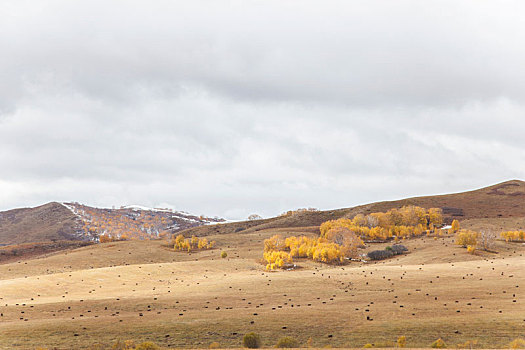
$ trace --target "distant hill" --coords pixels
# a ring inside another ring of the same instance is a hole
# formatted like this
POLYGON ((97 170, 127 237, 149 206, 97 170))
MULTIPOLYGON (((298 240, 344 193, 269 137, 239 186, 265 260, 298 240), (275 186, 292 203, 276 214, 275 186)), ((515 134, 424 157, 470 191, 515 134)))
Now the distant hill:
POLYGON ((187 228, 224 221, 223 219, 215 218, 201 217, 182 212, 173 211, 168 209, 157 209, 134 206, 124 207, 117 209, 96 208, 76 203, 63 203, 53 202, 33 208, 23 208, 0 212, 0 245, 7 245, 38 242, 61 241, 96 241, 100 235, 107 235, 113 238, 120 238, 124 236, 131 239, 145 239, 158 237, 164 233, 174 233, 187 228))
POLYGON ((70 240, 81 241, 96 241, 99 235, 106 234, 117 238, 124 235, 128 238, 145 239, 158 237, 163 234, 181 232, 187 235, 204 236, 218 234, 240 232, 244 233, 274 228, 300 228, 314 232, 323 221, 346 217, 351 218, 360 213, 365 214, 383 211, 408 205, 415 205, 427 208, 434 207, 442 208, 446 222, 450 223, 455 218, 462 220, 473 219, 525 217, 525 182, 518 180, 512 180, 488 187, 466 192, 444 195, 417 197, 399 200, 373 203, 350 208, 323 211, 303 210, 268 219, 218 224, 224 219, 194 216, 190 214, 166 209, 156 209, 137 206, 130 206, 117 209, 96 208, 76 203, 60 203, 54 202, 33 208, 23 208, 0 212, 0 245, 70 240))
POLYGON ((366 215, 373 212, 383 212, 393 208, 399 208, 406 205, 414 205, 429 208, 434 207, 443 209, 445 222, 449 223, 454 219, 464 220, 471 219, 525 217, 525 182, 518 180, 513 180, 471 191, 453 194, 417 197, 393 201, 387 201, 368 204, 350 208, 322 211, 310 211, 306 210, 294 212, 268 219, 230 223, 193 228, 180 232, 186 235, 206 236, 216 234, 239 232, 251 232, 274 228, 303 228, 307 230, 313 230, 324 221, 346 217, 351 218, 360 213, 366 215))
POLYGON ((36 242, 59 240, 81 240, 84 238, 79 235, 78 228, 79 223, 76 215, 59 203, 54 202, 33 208, 23 208, 0 212, 0 245, 36 242))

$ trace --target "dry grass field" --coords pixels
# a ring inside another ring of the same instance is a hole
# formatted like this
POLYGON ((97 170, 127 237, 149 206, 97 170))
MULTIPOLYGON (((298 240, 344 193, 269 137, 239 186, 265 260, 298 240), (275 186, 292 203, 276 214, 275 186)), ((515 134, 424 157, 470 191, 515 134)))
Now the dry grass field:
MULTIPOLYGON (((310 337, 314 347, 361 347, 368 342, 379 347, 393 347, 398 336, 406 335, 408 347, 428 347, 432 341, 442 337, 451 349, 468 340, 477 340, 480 348, 502 348, 516 337, 525 337, 525 245, 498 242, 497 253, 468 254, 465 249, 455 246, 452 238, 421 238, 405 241, 409 254, 374 263, 354 262, 344 266, 330 266, 309 261, 298 261, 299 268, 292 271, 266 272, 260 262, 264 239, 276 233, 287 235, 298 234, 299 229, 279 228, 246 233, 234 233, 211 236, 217 243, 217 249, 188 254, 167 249, 162 241, 133 241, 108 243, 54 253, 45 257, 0 265, 0 349, 33 349, 37 347, 65 349, 109 348, 116 340, 152 341, 166 348, 207 348, 210 343, 217 342, 223 347, 241 347, 244 333, 254 331, 260 334, 265 347, 272 347, 282 336, 293 336, 304 346, 310 337), (220 259, 220 251, 228 252, 228 258, 220 259)), ((364 251, 381 248, 386 244, 373 244, 364 251)), ((482 225, 487 223, 470 221, 469 225, 482 225)))

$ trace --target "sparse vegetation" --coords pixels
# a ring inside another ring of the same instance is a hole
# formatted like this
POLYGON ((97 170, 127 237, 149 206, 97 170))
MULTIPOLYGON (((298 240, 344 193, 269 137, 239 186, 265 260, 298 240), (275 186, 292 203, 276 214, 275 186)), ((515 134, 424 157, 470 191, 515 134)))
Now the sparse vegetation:
POLYGON ((446 348, 446 345, 444 341, 440 338, 439 338, 431 344, 431 348, 446 348))
POLYGON ((135 347, 135 350, 159 350, 161 349, 159 346, 152 342, 147 341, 147 342, 140 343, 140 344, 135 347))
POLYGON ((509 348, 512 349, 524 349, 525 347, 525 339, 520 338, 516 338, 509 344, 509 348))
POLYGON ((291 337, 284 337, 279 339, 276 345, 277 348, 298 348, 299 346, 299 344, 296 339, 295 339, 291 337))
POLYGON ((476 340, 468 340, 463 343, 458 344, 457 343, 456 348, 461 349, 473 349, 477 347, 478 343, 478 341, 476 340))
POLYGON ((220 344, 217 342, 214 342, 210 343, 210 344, 208 348, 211 349, 218 349, 220 348, 220 344))
POLYGON ((112 345, 111 349, 114 350, 131 350, 135 349, 135 344, 133 340, 128 340, 124 341, 118 340, 112 345))
POLYGON ((212 249, 215 245, 215 241, 208 242, 207 238, 199 238, 193 235, 190 240, 186 238, 181 234, 175 238, 173 244, 175 250, 186 251, 190 252, 194 250, 212 249))
POLYGON ((525 242, 525 231, 506 231, 501 233, 501 237, 507 242, 525 242))
POLYGON ((397 343, 397 347, 402 348, 404 348, 406 345, 406 337, 404 336, 400 336, 399 338, 398 336, 397 343))
POLYGON ((309 337, 307 340, 306 344, 307 348, 312 348, 313 346, 313 341, 312 337, 309 337))
POLYGON ((261 346, 261 340, 260 336, 256 333, 252 332, 245 334, 243 338, 243 346, 247 348, 260 348, 261 346))

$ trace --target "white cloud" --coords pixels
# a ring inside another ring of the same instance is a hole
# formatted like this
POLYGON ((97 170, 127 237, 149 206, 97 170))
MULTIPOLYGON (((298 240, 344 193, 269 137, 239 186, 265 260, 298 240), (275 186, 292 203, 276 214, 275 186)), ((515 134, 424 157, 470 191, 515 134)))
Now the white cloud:
POLYGON ((19 0, 0 3, 0 47, 8 48, 0 57, 0 209, 58 200, 75 200, 105 206, 135 203, 154 206, 166 203, 191 212, 240 218, 254 212, 272 216, 292 207, 341 207, 377 200, 468 189, 524 175, 522 132, 525 128, 525 74, 521 68, 525 56, 522 2, 448 1, 421 4, 417 1, 349 1, 317 2, 267 1, 187 2, 103 1, 52 1, 41 4, 19 0))

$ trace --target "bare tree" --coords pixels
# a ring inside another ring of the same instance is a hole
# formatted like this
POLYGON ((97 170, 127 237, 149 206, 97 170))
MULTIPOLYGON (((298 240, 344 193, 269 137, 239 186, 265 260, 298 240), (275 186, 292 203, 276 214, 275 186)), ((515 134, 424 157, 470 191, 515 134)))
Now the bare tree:
POLYGON ((368 227, 370 228, 375 227, 379 225, 379 220, 376 216, 368 215, 366 217, 368 227))
POLYGON ((480 248, 481 249, 487 251, 493 248, 496 240, 497 236, 494 230, 490 229, 485 229, 481 231, 478 240, 478 244, 480 248))

